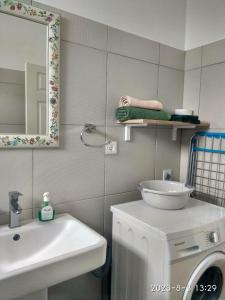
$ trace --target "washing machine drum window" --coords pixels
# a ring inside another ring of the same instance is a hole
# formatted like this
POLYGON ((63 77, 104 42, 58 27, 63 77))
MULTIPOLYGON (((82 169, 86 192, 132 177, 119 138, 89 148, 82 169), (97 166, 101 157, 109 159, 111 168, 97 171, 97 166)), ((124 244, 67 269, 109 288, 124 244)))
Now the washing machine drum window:
POLYGON ((217 267, 212 266, 214 267, 209 267, 203 274, 200 278, 196 285, 195 289, 193 292, 191 300, 218 300, 221 294, 222 289, 223 285, 223 277, 221 269, 217 267))
POLYGON ((225 276, 225 257, 224 253, 217 252, 210 255, 203 260, 197 267, 194 271, 187 285, 186 289, 184 293, 183 300, 216 300, 225 299, 225 288, 224 284, 225 276))

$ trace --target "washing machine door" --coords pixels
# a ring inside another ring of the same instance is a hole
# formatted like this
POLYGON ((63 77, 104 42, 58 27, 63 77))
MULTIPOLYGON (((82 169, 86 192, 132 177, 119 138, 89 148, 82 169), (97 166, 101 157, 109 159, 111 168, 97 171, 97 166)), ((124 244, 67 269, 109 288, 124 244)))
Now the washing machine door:
POLYGON ((184 293, 183 300, 225 300, 225 285, 224 287, 225 279, 225 254, 221 252, 215 252, 204 259, 196 268, 192 274, 190 279, 188 282, 184 293))

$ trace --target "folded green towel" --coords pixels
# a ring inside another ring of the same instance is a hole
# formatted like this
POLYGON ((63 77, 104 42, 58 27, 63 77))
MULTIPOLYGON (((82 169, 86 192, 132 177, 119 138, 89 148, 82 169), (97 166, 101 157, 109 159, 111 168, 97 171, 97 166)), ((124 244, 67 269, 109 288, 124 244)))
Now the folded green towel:
POLYGON ((121 107, 117 108, 116 113, 116 119, 122 122, 125 121, 132 119, 145 119, 164 120, 170 120, 171 116, 171 115, 163 111, 159 111, 141 108, 135 107, 131 107, 126 106, 128 107, 121 107))

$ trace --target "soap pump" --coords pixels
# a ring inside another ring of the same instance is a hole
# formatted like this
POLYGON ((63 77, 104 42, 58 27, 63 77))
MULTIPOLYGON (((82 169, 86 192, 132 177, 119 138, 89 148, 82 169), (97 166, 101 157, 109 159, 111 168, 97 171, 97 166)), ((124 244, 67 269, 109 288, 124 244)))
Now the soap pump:
POLYGON ((45 192, 43 195, 43 198, 42 207, 38 214, 39 220, 43 222, 48 221, 50 221, 54 219, 55 215, 55 211, 51 205, 50 204, 50 194, 49 192, 45 192))

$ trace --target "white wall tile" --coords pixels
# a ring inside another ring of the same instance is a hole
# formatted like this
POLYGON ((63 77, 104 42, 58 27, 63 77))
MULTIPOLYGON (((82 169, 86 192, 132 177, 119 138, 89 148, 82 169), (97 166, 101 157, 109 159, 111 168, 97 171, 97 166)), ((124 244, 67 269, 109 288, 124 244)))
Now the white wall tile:
POLYGON ((132 34, 109 27, 108 32, 108 51, 135 58, 151 62, 157 64, 159 63, 159 43, 146 39, 137 36, 132 34))
POLYGON ((75 15, 63 11, 61 12, 62 20, 62 30, 61 28, 62 35, 62 39, 67 41, 74 42, 91 47, 98 49, 106 50, 107 46, 107 26, 93 21, 79 16, 75 15))
POLYGON ((1 199, 0 214, 8 213, 9 201, 9 197, 8 195, 9 191, 18 191, 24 195, 20 199, 20 204, 23 209, 32 208, 32 150, 17 149, 15 150, 1 150, 0 155, 0 169, 2 170, 1 174, 0 185, 0 197, 1 199))
POLYGON ((201 80, 201 69, 196 69, 194 70, 187 71, 185 72, 184 85, 184 89, 183 104, 183 108, 187 109, 191 109, 195 111, 193 112, 196 114, 198 114, 199 110, 200 90, 201 80))
POLYGON ((61 78, 62 80, 61 85, 62 89, 61 96, 61 119, 64 124, 75 124, 94 123, 102 126, 105 122, 106 85, 106 53, 93 49, 77 45, 71 43, 63 42, 62 45, 62 59, 61 78))
POLYGON ((157 96, 157 88, 158 68, 156 65, 149 63, 128 58, 113 54, 109 54, 108 59, 108 66, 107 89, 107 125, 113 126, 116 124, 115 113, 120 97, 124 95, 128 95, 139 98, 144 99, 155 99, 157 96))
POLYGON ((178 135, 176 141, 172 141, 172 130, 170 129, 161 129, 157 128, 156 159, 156 170, 155 179, 163 180, 163 170, 166 169, 172 169, 172 172, 173 180, 178 181, 179 181, 180 174, 180 131, 178 131, 178 135))
MULTIPOLYGON (((50 191, 53 204, 56 204, 69 201, 69 202, 82 199, 86 199, 100 196, 104 194, 104 150, 99 148, 88 148, 83 145, 80 140, 80 132, 83 127, 71 126, 61 126, 61 148, 48 151, 38 150, 34 150, 34 167, 33 171, 34 181, 34 199, 37 206, 41 203, 43 192, 50 191)), ((92 143, 96 143, 103 142, 103 138, 96 134, 87 135, 87 140, 92 143)), ((104 129, 98 129, 104 132, 104 129)))
POLYGON ((90 227, 98 232, 98 233, 103 234, 103 215, 104 197, 100 197, 102 198, 96 198, 77 201, 67 203, 63 203, 55 205, 54 208, 56 209, 56 213, 68 213, 83 222, 90 227))
POLYGON ((159 81, 158 94, 158 98, 163 102, 165 110, 171 112, 169 113, 174 113, 174 109, 177 108, 182 108, 183 102, 183 96, 184 76, 184 72, 166 67, 160 66, 159 71, 159 81))
POLYGON ((147 128, 137 128, 133 129, 132 134, 132 142, 124 142, 124 129, 121 125, 121 127, 111 127, 107 128, 107 134, 114 140, 118 140, 118 155, 112 155, 106 156, 105 161, 105 173, 106 195, 110 194, 121 193, 135 190, 139 182, 144 180, 153 179, 154 177, 155 144, 155 130, 147 128))
POLYGON ((217 63, 224 62, 225 60, 225 39, 205 46, 203 46, 202 63, 203 66, 209 65, 217 63))
POLYGON ((171 47, 161 44, 160 45, 160 65, 166 66, 174 68, 181 70, 184 70, 185 56, 185 51, 184 51, 171 47))
POLYGON ((201 67, 202 53, 202 47, 200 47, 186 51, 185 56, 185 70, 196 69, 194 68, 199 68, 201 67))
POLYGON ((225 120, 224 116, 225 106, 225 63, 219 64, 206 67, 202 69, 201 89, 200 102, 200 108, 199 112, 201 120, 209 121, 211 125, 211 128, 225 128, 225 120))

